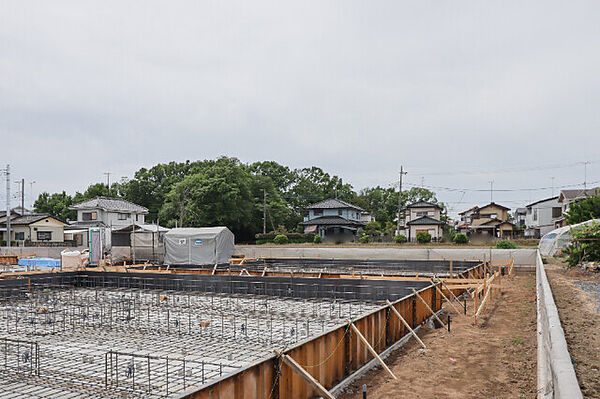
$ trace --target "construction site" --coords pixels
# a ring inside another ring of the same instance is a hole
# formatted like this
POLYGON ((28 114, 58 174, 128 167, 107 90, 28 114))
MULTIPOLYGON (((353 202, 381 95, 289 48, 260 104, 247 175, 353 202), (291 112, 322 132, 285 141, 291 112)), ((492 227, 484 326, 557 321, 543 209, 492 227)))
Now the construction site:
POLYGON ((388 379, 396 381, 398 372, 388 367, 386 358, 409 342, 427 351, 428 345, 419 336, 421 329, 450 329, 450 317, 460 317, 461 323, 476 325, 484 320, 489 307, 501 303, 503 287, 510 285, 516 270, 536 261, 534 252, 515 262, 513 254, 495 258, 482 251, 467 256, 455 252, 455 258, 424 256, 420 259, 380 259, 358 255, 348 258, 311 256, 249 257, 237 255, 228 262, 210 266, 192 265, 167 266, 150 264, 89 267, 76 270, 36 271, 5 271, 0 277, 0 320, 2 355, 5 371, 0 378, 0 397, 27 398, 114 397, 179 398, 335 398, 377 365, 388 379))

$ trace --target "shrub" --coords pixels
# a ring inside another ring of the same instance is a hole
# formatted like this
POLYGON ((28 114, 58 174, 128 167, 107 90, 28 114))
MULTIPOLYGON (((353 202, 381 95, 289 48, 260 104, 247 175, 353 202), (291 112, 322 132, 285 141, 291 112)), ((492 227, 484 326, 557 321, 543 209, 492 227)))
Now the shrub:
POLYGON ((418 243, 427 243, 431 242, 431 236, 429 233, 425 232, 418 232, 416 238, 418 243))
POLYGON ((279 244, 285 244, 289 242, 289 240, 287 236, 282 234, 278 235, 273 239, 273 241, 274 243, 279 244))
POLYGON ((318 234, 314 236, 313 243, 318 244, 322 243, 322 239, 321 235, 318 235, 318 234))
POLYGON ((394 241, 399 244, 405 243, 407 242, 407 238, 406 236, 402 234, 399 234, 394 237, 394 241))
POLYGON ((509 240, 503 239, 497 242, 495 247, 498 249, 517 249, 518 247, 515 243, 509 240))
POLYGON ((566 260, 570 266, 575 266, 581 262, 600 261, 600 223, 594 222, 573 229, 572 233, 572 238, 579 241, 574 241, 564 251, 568 256, 566 260))
POLYGON ((370 236, 365 234, 364 234, 360 237, 359 241, 362 243, 369 243, 370 241, 370 236))
POLYGON ((457 244, 466 244, 469 240, 466 234, 462 233, 457 233, 454 238, 454 242, 457 244))

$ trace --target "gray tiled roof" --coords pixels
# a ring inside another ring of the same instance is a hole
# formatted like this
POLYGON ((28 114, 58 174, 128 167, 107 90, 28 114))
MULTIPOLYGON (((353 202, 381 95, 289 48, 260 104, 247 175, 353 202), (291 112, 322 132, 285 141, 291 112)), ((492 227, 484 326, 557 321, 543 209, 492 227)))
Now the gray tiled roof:
MULTIPOLYGON (((18 225, 28 225, 44 219, 50 217, 59 221, 61 221, 53 217, 48 214, 31 214, 27 215, 21 216, 15 218, 11 220, 11 225, 15 226, 18 225)), ((5 222, 2 223, 5 224, 5 222)))
POLYGON ((70 207, 70 209, 76 210, 81 209, 101 209, 106 211, 123 212, 148 213, 148 209, 142 206, 133 203, 124 199, 120 198, 106 197, 100 196, 93 199, 81 202, 70 207))
POLYGON ((323 216, 307 221, 301 222, 300 225, 345 225, 362 226, 366 223, 346 219, 342 217, 338 216, 323 216))
POLYGON ((308 206, 306 209, 332 209, 345 208, 349 208, 361 211, 365 211, 359 207, 338 199, 330 198, 308 206))
POLYGON ((587 189, 587 190, 582 189, 562 190, 561 189, 560 196, 568 201, 570 201, 588 196, 593 196, 599 194, 600 188, 596 187, 596 188, 587 189))
POLYGON ((406 206, 406 208, 414 208, 431 207, 435 207, 441 209, 442 209, 440 205, 429 202, 424 201, 420 201, 406 206))
POLYGON ((441 225, 445 224, 445 223, 439 220, 427 216, 423 216, 419 218, 408 222, 407 221, 407 225, 441 225))

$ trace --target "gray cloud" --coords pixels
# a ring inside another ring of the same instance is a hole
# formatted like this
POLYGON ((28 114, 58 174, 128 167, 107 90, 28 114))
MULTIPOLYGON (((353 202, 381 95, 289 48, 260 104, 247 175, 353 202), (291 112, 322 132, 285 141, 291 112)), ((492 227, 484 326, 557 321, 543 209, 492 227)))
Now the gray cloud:
MULTIPOLYGON (((4 161, 12 164, 15 176, 36 180, 35 191, 81 190, 110 170, 116 178, 128 176, 141 167, 172 160, 213 158, 220 155, 236 156, 245 161, 272 159, 296 167, 318 165, 354 184, 355 188, 395 182, 400 164, 408 168, 407 182, 449 187, 486 188, 493 179, 496 187, 550 187, 552 175, 557 186, 583 182, 583 165, 532 171, 531 166, 597 160, 588 166, 588 181, 600 180, 599 155, 600 56, 599 5, 595 1, 469 2, 436 2, 416 5, 408 2, 247 2, 197 1, 161 2, 4 2, 0 14, 0 131, 4 161), (451 174, 453 170, 491 173, 451 174), (514 166, 522 168, 519 172, 502 171, 514 166)), ((439 191, 439 197, 459 209, 490 198, 486 193, 462 193, 439 191)), ((551 194, 547 191, 499 193, 494 198, 513 207, 551 194)))

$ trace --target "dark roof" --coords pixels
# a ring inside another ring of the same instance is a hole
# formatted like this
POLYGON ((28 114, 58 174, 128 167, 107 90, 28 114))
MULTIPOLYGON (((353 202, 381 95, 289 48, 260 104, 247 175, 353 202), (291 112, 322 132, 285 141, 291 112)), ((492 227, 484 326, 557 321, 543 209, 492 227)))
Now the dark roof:
POLYGON ((408 222, 407 221, 407 225, 441 225, 445 224, 445 223, 439 220, 427 216, 423 216, 419 218, 408 222))
POLYGON ((468 212, 476 210, 480 207, 477 206, 473 206, 473 207, 459 213, 457 214, 462 215, 463 215, 467 213, 468 212))
POLYGON ((486 207, 491 206, 495 206, 499 208, 505 209, 506 210, 510 210, 511 208, 506 207, 496 203, 492 202, 490 203, 485 205, 479 208, 480 210, 486 207))
POLYGON ((100 196, 93 199, 82 202, 71 206, 69 209, 75 210, 86 209, 101 209, 106 211, 125 212, 148 213, 148 209, 142 206, 133 203, 121 198, 117 198, 100 196))
MULTIPOLYGON (((48 214, 30 214, 28 215, 20 216, 15 218, 11 220, 11 225, 15 226, 18 225, 27 225, 43 220, 47 218, 51 218, 60 222, 65 223, 63 222, 56 218, 55 218, 48 214)), ((4 225, 7 222, 3 222, 4 225)))
POLYGON ((597 186, 596 188, 586 189, 587 190, 581 189, 561 190, 559 197, 559 199, 573 200, 586 197, 587 196, 593 196, 597 195, 600 190, 597 186))
POLYGON ((355 209, 360 211, 364 211, 362 208, 341 200, 332 198, 329 198, 306 207, 306 209, 331 209, 348 208, 355 209))
POLYGON ((526 208, 528 208, 539 203, 540 203, 553 200, 557 200, 558 198, 558 196, 554 196, 549 198, 540 200, 527 205, 526 204, 526 208))
POLYGON ((75 221, 70 223, 70 226, 78 228, 99 227, 109 227, 101 221, 95 220, 97 221, 75 221))
POLYGON ((486 222, 474 227, 485 226, 497 226, 501 224, 506 223, 510 224, 514 226, 514 224, 508 221, 505 221, 495 218, 486 222))
POLYGON ((338 216, 323 216, 321 217, 315 218, 307 221, 301 222, 300 225, 348 225, 361 226, 366 223, 346 219, 342 217, 338 216))
POLYGON ((406 206, 406 208, 416 208, 431 207, 435 207, 441 209, 443 208, 440 205, 429 202, 424 201, 420 201, 406 206))

